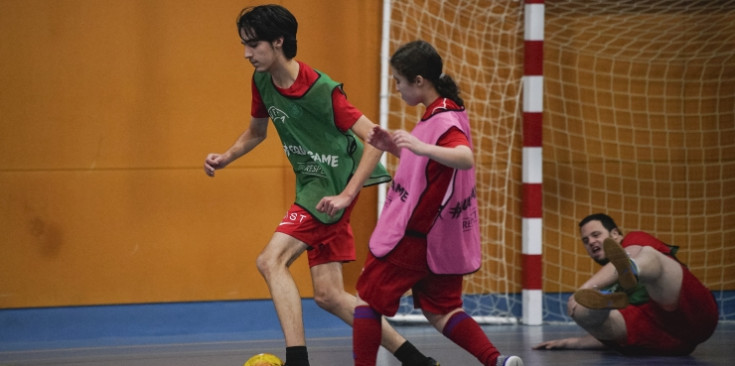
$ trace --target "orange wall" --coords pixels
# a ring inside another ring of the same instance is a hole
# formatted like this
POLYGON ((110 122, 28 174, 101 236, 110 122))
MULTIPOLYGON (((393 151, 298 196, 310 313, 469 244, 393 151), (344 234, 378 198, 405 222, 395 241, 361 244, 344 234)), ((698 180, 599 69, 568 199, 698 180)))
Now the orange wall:
MULTIPOLYGON (((251 67, 244 59, 234 20, 242 7, 258 3, 246 1, 211 1, 130 0, 109 2, 92 0, 3 0, 0 4, 0 84, 0 308, 125 303, 267 298, 268 292, 253 263, 293 198, 293 177, 274 130, 264 144, 210 179, 203 173, 202 164, 207 152, 224 152, 249 123, 251 67)), ((344 82, 349 99, 369 117, 377 122, 378 106, 381 4, 377 1, 277 1, 291 10, 300 21, 298 58, 344 82)), ((345 283, 351 291, 365 254, 364 245, 374 224, 376 192, 373 187, 364 191, 353 218, 359 253, 358 262, 346 266, 345 283)), ((292 266, 303 296, 313 295, 304 257, 292 266)))
MULTIPOLYGON (((0 308, 127 303, 268 298, 269 294, 253 263, 293 198, 293 177, 274 130, 260 147, 211 179, 204 175, 202 165, 206 153, 225 151, 249 123, 251 67, 244 59, 234 20, 242 7, 257 3, 243 0, 119 0, 1 0, 0 5, 0 277, 0 308)), ((718 113, 692 113, 702 128, 680 129, 688 124, 666 113, 665 119, 673 121, 675 136, 686 136, 687 147, 675 141, 662 152, 710 157, 715 150, 720 160, 701 159, 697 162, 651 155, 642 161, 600 152, 610 141, 598 131, 635 131, 612 139, 645 151, 650 143, 636 144, 639 137, 650 140, 650 133, 632 120, 603 113, 589 119, 589 109, 572 107, 591 94, 570 94, 569 84, 608 83, 627 100, 626 70, 620 82, 611 83, 593 61, 569 62, 557 46, 568 45, 570 22, 578 17, 548 3, 546 16, 544 150, 544 290, 572 291, 595 269, 580 246, 576 222, 588 213, 605 210, 613 214, 625 230, 644 229, 682 246, 683 258, 712 290, 733 290, 735 247, 731 246, 733 209, 733 121, 731 84, 710 89, 720 101, 718 113), (654 166, 658 173, 667 162, 673 182, 648 179, 654 166), (574 79, 565 69, 572 64, 574 71, 593 70, 574 79), (605 159, 614 162, 605 170, 596 163, 605 159), (600 193, 601 182, 611 189, 600 193)), ((351 101, 374 121, 378 118, 381 0, 292 0, 279 2, 292 10, 300 21, 298 58, 342 81, 351 101)), ((359 260, 345 267, 345 286, 352 291, 365 254, 365 243, 375 223, 376 188, 364 189, 353 217, 359 260)), ((520 142, 506 159, 513 164, 509 194, 514 218, 520 211, 520 142)), ((508 236, 495 241, 506 247, 520 249, 520 219, 499 220, 508 236)), ((303 296, 313 296, 305 258, 292 265, 303 296)), ((513 291, 520 289, 520 254, 514 254, 509 279, 513 291)), ((512 70, 521 70, 519 52, 505 54, 512 70)), ((409 37, 415 37, 408 25, 426 20, 410 15, 403 23, 409 37)), ((687 103, 662 93, 661 98, 676 108, 687 103)), ((699 75, 684 75, 683 85, 699 85, 699 75)), ((732 67, 726 67, 718 80, 732 80, 732 67)), ((596 101, 587 101, 598 111, 608 107, 596 101)), ((582 42, 572 52, 590 53, 582 42)), ((621 21, 608 17, 596 27, 621 21)), ((496 274, 499 269, 489 264, 483 271, 496 274)), ((482 87, 472 93, 484 103, 482 87)), ((426 9, 399 3, 419 13, 426 9)), ((461 70, 448 59, 449 71, 461 70)), ((673 82, 671 91, 687 91, 673 82)), ((514 98, 504 105, 514 111, 514 98)), ((515 96, 514 86, 502 89, 515 96)), ((461 83, 474 79, 458 75, 461 83)), ((660 24, 677 24, 667 18, 660 24)))

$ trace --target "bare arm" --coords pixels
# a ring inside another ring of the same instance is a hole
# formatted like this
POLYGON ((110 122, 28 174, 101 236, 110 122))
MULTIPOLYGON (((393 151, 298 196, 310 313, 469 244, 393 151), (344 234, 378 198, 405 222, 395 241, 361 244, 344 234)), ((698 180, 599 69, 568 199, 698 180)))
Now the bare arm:
POLYGON ((610 286, 617 282, 618 276, 615 268, 612 263, 608 263, 603 266, 588 280, 579 288, 585 288, 601 290, 610 286))
POLYGON ((474 158, 471 149, 467 146, 462 145, 453 147, 444 147, 425 143, 406 131, 402 130, 397 130, 392 133, 377 126, 370 132, 366 140, 370 144, 381 150, 387 151, 400 158, 400 152, 402 148, 406 148, 410 150, 415 154, 425 156, 446 166, 457 169, 470 169, 474 163, 474 158))
POLYGON ((420 140, 405 130, 398 130, 393 132, 392 137, 395 144, 398 148, 406 148, 418 155, 427 157, 444 165, 452 168, 464 170, 472 168, 474 161, 472 150, 468 146, 462 145, 451 147, 445 147, 426 143, 420 140))
POLYGON ((393 140, 390 132, 376 125, 369 133, 365 141, 369 144, 383 151, 387 151, 395 156, 400 158, 400 154, 401 148, 398 147, 393 140))
POLYGON ((268 118, 251 118, 250 126, 244 131, 227 151, 221 154, 215 153, 211 153, 206 157, 204 165, 205 173, 211 177, 215 175, 215 170, 222 169, 235 160, 249 152, 264 140, 267 134, 267 130, 268 118))
MULTIPOLYGON (((354 174, 340 194, 336 196, 328 196, 323 198, 317 205, 317 211, 324 212, 333 215, 350 205, 362 188, 365 181, 369 178, 379 161, 382 153, 383 152, 368 144, 365 144, 364 150, 360 161, 354 174)), ((363 115, 357 121, 351 128, 354 133, 359 137, 365 141, 370 131, 376 126, 373 122, 363 115)))

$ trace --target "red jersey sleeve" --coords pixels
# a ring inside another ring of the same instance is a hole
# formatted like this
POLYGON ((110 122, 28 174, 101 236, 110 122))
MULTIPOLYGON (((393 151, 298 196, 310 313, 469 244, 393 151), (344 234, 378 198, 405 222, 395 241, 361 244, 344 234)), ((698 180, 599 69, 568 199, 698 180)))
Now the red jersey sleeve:
POLYGON ((454 147, 462 145, 471 146, 467 137, 458 127, 452 127, 438 140, 437 144, 438 146, 447 147, 454 147))
POLYGON ((363 114, 363 113, 351 104, 347 99, 341 87, 336 87, 332 93, 332 102, 334 113, 335 124, 340 131, 346 131, 352 127, 355 123, 363 114))
POLYGON ((255 84, 254 79, 251 79, 251 92, 252 96, 251 107, 251 116, 255 118, 268 118, 269 116, 265 105, 262 100, 262 98, 255 84))

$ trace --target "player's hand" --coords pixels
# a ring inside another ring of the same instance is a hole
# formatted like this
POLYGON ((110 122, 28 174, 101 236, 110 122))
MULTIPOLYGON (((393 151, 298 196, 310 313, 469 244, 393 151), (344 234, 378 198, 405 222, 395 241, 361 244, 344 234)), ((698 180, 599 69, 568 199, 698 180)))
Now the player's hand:
POLYGON ((321 212, 326 213, 331 216, 335 215, 341 210, 349 206, 352 202, 353 198, 347 195, 341 194, 340 195, 323 197, 319 202, 316 207, 317 211, 321 212))
POLYGON ((395 146, 392 139, 390 132, 376 125, 367 135, 366 142, 378 149, 384 151, 388 151, 392 150, 395 146))
POLYGON ((215 170, 224 168, 227 164, 222 154, 211 153, 206 157, 204 165, 204 170, 207 175, 214 178, 215 170))
POLYGON ((575 338, 563 338, 565 339, 560 339, 545 341, 533 347, 532 349, 537 350, 553 350, 568 349, 577 348, 573 346, 575 338))
POLYGON ((603 349, 607 347, 598 340, 588 334, 588 335, 581 337, 575 337, 551 340, 543 342, 533 347, 534 350, 553 350, 576 349, 580 350, 603 349))
POLYGON ((418 155, 426 155, 425 149, 427 144, 423 142, 407 131, 403 130, 395 130, 392 135, 392 139, 395 145, 400 148, 404 148, 408 149, 414 153, 418 155))

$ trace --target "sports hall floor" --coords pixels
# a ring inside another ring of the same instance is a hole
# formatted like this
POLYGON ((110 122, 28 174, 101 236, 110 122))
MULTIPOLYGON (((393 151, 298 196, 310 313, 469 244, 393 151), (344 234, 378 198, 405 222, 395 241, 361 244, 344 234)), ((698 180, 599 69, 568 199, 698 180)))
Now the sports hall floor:
MULTIPOLYGON (((225 365, 240 366, 253 354, 267 352, 283 356, 283 341, 273 334, 260 331, 244 332, 229 336, 230 340, 213 340, 213 337, 189 338, 163 336, 155 337, 128 337, 101 343, 90 341, 86 343, 58 341, 51 346, 47 343, 36 348, 29 344, 16 350, 0 350, 0 365, 65 365, 186 366, 203 365, 212 366, 225 365)), ((676 358, 657 357, 635 358, 623 356, 611 351, 532 351, 532 346, 545 339, 582 335, 578 327, 572 324, 550 324, 539 326, 511 325, 487 325, 483 328, 502 353, 520 355, 527 365, 597 365, 601 366, 624 365, 735 365, 735 322, 721 322, 711 340, 699 346, 691 356, 676 358)), ((307 329, 309 350, 312 365, 352 365, 350 329, 345 326, 338 329, 320 330, 307 329)), ((437 359, 443 366, 468 365, 478 365, 477 361, 427 325, 398 325, 397 329, 427 354, 437 359)), ((395 366, 400 364, 382 349, 379 355, 379 365, 395 366)))

